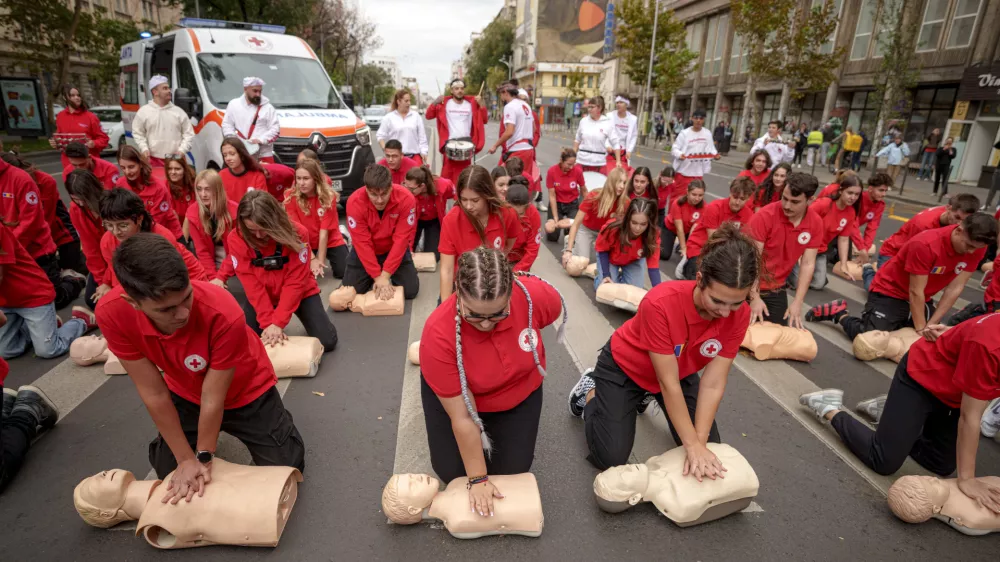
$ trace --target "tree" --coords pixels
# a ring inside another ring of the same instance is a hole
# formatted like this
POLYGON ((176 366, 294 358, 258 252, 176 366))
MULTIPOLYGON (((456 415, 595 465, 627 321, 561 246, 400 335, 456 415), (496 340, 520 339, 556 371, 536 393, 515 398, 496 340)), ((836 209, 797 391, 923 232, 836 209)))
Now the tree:
POLYGON ((374 64, 362 64, 354 73, 350 84, 354 93, 354 99, 358 105, 365 106, 370 104, 374 92, 377 101, 378 97, 377 87, 391 86, 391 77, 385 70, 374 64))
MULTIPOLYGON (((876 29, 881 30, 878 34, 878 49, 882 56, 880 67, 875 76, 875 93, 877 113, 876 127, 872 137, 871 154, 876 154, 879 149, 886 123, 908 114, 911 106, 910 91, 916 84, 919 74, 919 61, 916 55, 915 45, 920 25, 919 14, 914 0, 880 0, 877 7, 872 7, 879 12, 876 29)), ((868 159, 868 167, 874 172, 878 159, 873 157, 868 159)))
POLYGON ((505 19, 497 18, 485 27, 481 36, 472 42, 466 68, 465 79, 468 90, 478 92, 480 84, 487 82, 491 68, 502 68, 505 76, 509 73, 507 67, 500 63, 501 58, 512 62, 512 49, 514 38, 513 24, 505 19))
POLYGON ((795 11, 792 28, 787 35, 789 39, 783 43, 784 49, 783 63, 778 70, 784 81, 782 96, 779 112, 783 118, 787 113, 789 97, 799 99, 809 92, 821 91, 829 86, 836 78, 835 72, 839 65, 846 49, 842 46, 830 49, 828 53, 823 52, 824 43, 833 42, 832 36, 835 32, 838 22, 835 12, 834 0, 824 0, 824 2, 809 9, 800 4, 795 11))
POLYGON ((382 43, 374 23, 367 18, 357 9, 341 0, 316 0, 313 10, 314 14, 309 25, 302 31, 301 35, 319 55, 324 65, 337 83, 347 83, 354 84, 360 81, 355 75, 363 65, 364 54, 378 49, 382 43))
MULTIPOLYGON (((615 6, 617 24, 616 41, 626 74, 636 84, 646 84, 649 71, 649 60, 653 36, 654 18, 656 22, 656 45, 654 49, 653 84, 655 94, 665 99, 671 97, 676 90, 681 87, 692 68, 692 64, 697 58, 697 54, 689 50, 685 43, 685 24, 677 20, 672 10, 662 9, 657 17, 655 11, 658 2, 639 0, 623 0, 615 6)), ((639 114, 643 114, 646 101, 644 96, 640 101, 639 114)))
POLYGON ((315 7, 320 0, 167 0, 170 5, 182 5, 186 14, 196 14, 196 6, 200 11, 200 17, 212 19, 241 22, 264 23, 285 26, 292 34, 297 34, 307 27, 313 19, 315 7))
POLYGON ((586 75, 580 67, 573 67, 567 74, 567 84, 566 88, 568 101, 580 101, 584 99, 585 95, 585 87, 586 75))

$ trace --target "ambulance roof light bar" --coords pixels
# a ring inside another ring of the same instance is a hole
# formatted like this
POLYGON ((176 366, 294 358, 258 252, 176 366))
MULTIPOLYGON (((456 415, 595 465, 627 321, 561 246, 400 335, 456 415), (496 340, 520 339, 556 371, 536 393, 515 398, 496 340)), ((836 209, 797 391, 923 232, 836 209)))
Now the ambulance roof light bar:
POLYGON ((181 18, 179 22, 179 27, 192 28, 203 28, 236 29, 249 30, 282 34, 286 32, 286 26, 256 23, 236 22, 199 18, 181 18))

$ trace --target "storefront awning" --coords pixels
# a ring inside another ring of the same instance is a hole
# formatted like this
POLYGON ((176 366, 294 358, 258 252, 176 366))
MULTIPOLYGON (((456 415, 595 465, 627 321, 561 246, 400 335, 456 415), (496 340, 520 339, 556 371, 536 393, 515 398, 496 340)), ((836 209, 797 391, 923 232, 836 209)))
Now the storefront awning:
POLYGON ((966 101, 977 100, 1000 100, 1000 61, 990 64, 973 65, 965 70, 961 81, 957 99, 966 101))

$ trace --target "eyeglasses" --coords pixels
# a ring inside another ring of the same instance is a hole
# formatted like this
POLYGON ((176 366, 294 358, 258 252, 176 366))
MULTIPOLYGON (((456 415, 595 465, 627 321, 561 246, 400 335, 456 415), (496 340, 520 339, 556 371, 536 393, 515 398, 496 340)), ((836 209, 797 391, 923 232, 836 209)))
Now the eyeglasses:
POLYGON ((483 315, 474 313, 469 313, 464 310, 465 308, 464 303, 462 303, 462 317, 466 322, 481 324, 487 322, 491 322, 496 323, 502 321, 510 316, 510 304, 509 301, 503 310, 497 313, 487 315, 483 315))
POLYGON ((118 223, 112 223, 107 221, 103 221, 103 226, 107 231, 115 233, 124 233, 136 223, 133 221, 118 223))
POLYGON ((164 156, 163 160, 171 160, 184 161, 185 157, 184 155, 176 154, 169 154, 164 156))

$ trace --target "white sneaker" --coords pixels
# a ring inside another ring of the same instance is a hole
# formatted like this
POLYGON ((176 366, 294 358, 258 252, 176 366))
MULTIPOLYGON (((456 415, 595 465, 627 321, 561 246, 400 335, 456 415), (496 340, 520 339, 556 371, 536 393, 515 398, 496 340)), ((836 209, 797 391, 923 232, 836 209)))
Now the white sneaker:
POLYGON ((874 398, 862 401, 857 404, 855 410, 866 415, 873 420, 876 425, 879 423, 885 404, 888 395, 881 395, 874 398))
POLYGON ((991 402, 984 413, 981 423, 981 431, 984 436, 991 438, 996 438, 1000 429, 1000 397, 991 402))
POLYGON ((824 418, 829 412, 842 409, 843 405, 843 390, 837 389, 824 389, 819 391, 803 394, 799 397, 799 403, 807 407, 822 421, 828 421, 824 418))

